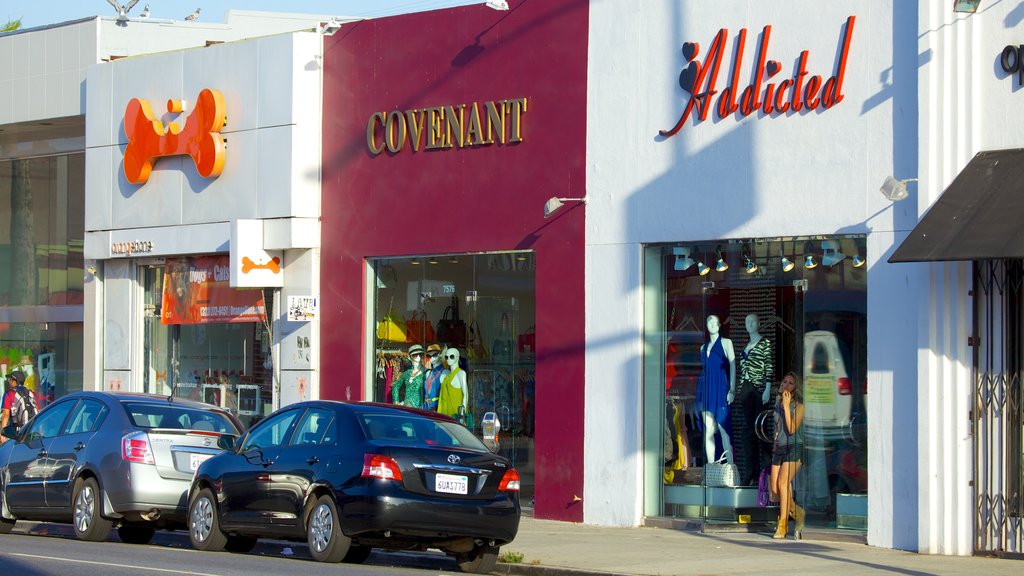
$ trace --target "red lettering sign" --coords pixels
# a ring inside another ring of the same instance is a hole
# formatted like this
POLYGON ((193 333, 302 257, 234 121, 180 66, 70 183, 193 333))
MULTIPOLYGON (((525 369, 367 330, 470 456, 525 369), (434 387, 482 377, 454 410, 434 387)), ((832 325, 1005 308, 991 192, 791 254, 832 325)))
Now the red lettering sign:
POLYGON ((835 74, 823 82, 820 75, 807 76, 808 51, 802 51, 792 77, 777 83, 769 81, 783 69, 780 63, 767 57, 771 34, 771 25, 764 26, 753 70, 753 82, 739 92, 739 79, 744 57, 747 29, 740 29, 737 40, 737 48, 731 71, 729 84, 719 95, 717 83, 728 33, 724 28, 717 33, 702 61, 697 59, 701 48, 697 43, 684 43, 682 51, 689 64, 680 74, 679 85, 691 95, 681 116, 673 129, 658 131, 663 137, 676 135, 693 113, 698 121, 706 120, 714 98, 718 93, 717 110, 720 119, 738 111, 744 117, 760 110, 764 114, 798 112, 803 109, 830 108, 843 100, 842 88, 855 20, 852 14, 847 20, 840 47, 838 66, 835 74))

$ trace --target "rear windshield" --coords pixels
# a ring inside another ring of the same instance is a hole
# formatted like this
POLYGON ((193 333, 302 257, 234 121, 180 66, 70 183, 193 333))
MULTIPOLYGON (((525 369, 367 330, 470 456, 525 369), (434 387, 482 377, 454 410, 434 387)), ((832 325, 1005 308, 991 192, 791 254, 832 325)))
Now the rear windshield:
POLYGON ((124 407, 134 425, 141 428, 149 429, 153 428, 207 431, 238 435, 239 432, 233 424, 223 413, 172 404, 124 403, 124 407))
POLYGON ((364 413, 360 415, 361 424, 368 438, 372 440, 400 443, 419 444, 444 447, 459 447, 487 451, 486 447, 468 429, 454 422, 439 421, 406 413, 398 414, 364 413))

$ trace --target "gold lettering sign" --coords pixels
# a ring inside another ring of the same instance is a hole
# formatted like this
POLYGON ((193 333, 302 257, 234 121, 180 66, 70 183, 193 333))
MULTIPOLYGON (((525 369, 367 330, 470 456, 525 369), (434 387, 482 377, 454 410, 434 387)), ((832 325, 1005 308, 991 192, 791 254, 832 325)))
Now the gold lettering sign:
POLYGON ((523 115, 528 111, 528 99, 524 98, 481 102, 458 105, 446 105, 400 111, 376 112, 370 116, 366 129, 367 145, 372 155, 376 156, 386 150, 394 155, 409 147, 414 153, 422 150, 439 150, 494 145, 516 144, 523 141, 523 115))

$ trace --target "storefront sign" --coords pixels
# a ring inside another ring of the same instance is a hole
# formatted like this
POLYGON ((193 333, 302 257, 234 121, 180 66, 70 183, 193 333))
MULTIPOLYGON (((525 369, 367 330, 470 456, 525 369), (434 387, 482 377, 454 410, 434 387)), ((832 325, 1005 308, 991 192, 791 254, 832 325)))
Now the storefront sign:
POLYGON ((761 110, 765 115, 823 108, 828 109, 842 101, 844 97, 842 90, 855 19, 851 14, 847 21, 843 36, 840 40, 838 68, 836 74, 823 82, 820 75, 809 75, 806 67, 810 51, 802 51, 792 76, 778 83, 766 82, 781 72, 782 68, 780 61, 767 59, 771 30, 771 25, 764 26, 753 70, 753 82, 740 91, 740 78, 748 29, 741 29, 737 39, 737 49, 732 65, 729 85, 719 93, 717 82, 726 47, 728 30, 723 28, 717 34, 702 61, 696 58, 701 55, 699 43, 685 43, 682 48, 683 55, 690 63, 679 75, 679 85, 691 95, 682 114, 673 129, 658 131, 662 136, 671 137, 680 130, 695 110, 700 122, 706 120, 716 95, 718 117, 723 118, 738 111, 744 117, 761 110))
POLYGON ((161 318, 161 324, 198 324, 252 322, 261 322, 265 320, 265 308, 262 289, 234 289, 229 286, 230 264, 228 255, 195 257, 171 258, 166 262, 163 286, 161 318))
MULTIPOLYGON (((127 105, 124 116, 124 129, 129 141, 124 154, 124 173, 127 180, 134 184, 143 184, 147 182, 154 163, 160 157, 186 155, 191 156, 199 174, 205 178, 218 177, 223 169, 226 145, 220 133, 221 129, 226 125, 226 108, 224 96, 220 91, 208 88, 201 91, 195 103, 195 107, 182 126, 175 122, 170 123, 165 127, 160 118, 155 115, 148 100, 134 97, 127 105)), ((186 104, 181 100, 167 100, 167 113, 182 113, 186 104)))
POLYGON ((407 147, 411 147, 412 151, 445 149, 504 144, 514 144, 522 141, 522 116, 527 112, 528 104, 527 97, 507 100, 476 102, 454 106, 448 105, 402 111, 378 112, 372 114, 367 124, 366 135, 368 148, 373 155, 378 155, 386 149, 393 154, 397 154, 407 147))
POLYGON ((288 296, 287 301, 287 317, 288 321, 309 321, 316 320, 319 315, 318 299, 313 296, 288 296))
POLYGON ((1013 46, 1008 44, 1003 50, 1000 57, 1000 64, 1002 69, 1009 74, 1018 74, 1018 84, 1024 86, 1024 62, 1022 62, 1022 56, 1024 56, 1024 45, 1013 46))
POLYGON ((138 253, 151 253, 154 248, 154 243, 151 241, 146 241, 134 240, 136 241, 122 242, 115 242, 111 244, 111 254, 124 254, 128 256, 138 253))

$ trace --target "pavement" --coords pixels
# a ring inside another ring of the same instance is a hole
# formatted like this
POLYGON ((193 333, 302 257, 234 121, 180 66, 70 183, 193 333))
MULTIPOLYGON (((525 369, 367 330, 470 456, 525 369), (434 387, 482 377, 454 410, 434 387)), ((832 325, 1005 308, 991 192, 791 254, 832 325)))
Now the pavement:
MULTIPOLYGON (((830 576, 875 574, 932 575, 1019 575, 1024 573, 1024 560, 983 557, 957 557, 919 554, 874 547, 855 541, 835 541, 836 533, 823 532, 817 536, 826 539, 796 539, 791 535, 785 540, 772 540, 770 526, 762 526, 762 531, 738 532, 706 531, 697 524, 687 524, 684 529, 661 527, 607 527, 537 519, 523 515, 517 539, 502 548, 496 573, 511 576, 607 576, 611 575, 662 576, 699 574, 762 575, 826 574, 830 576)), ((449 573, 458 572, 454 562, 439 552, 386 552, 375 550, 367 564, 419 568, 449 573)), ((269 540, 260 542, 253 554, 309 558, 304 544, 269 540)), ((15 528, 15 533, 74 538, 72 527, 65 525, 19 522, 15 528)), ((157 532, 153 544, 176 547, 189 547, 187 533, 179 532, 157 532)), ((110 540, 117 541, 116 532, 112 532, 110 540)), ((853 540, 864 538, 855 534, 853 540)))

